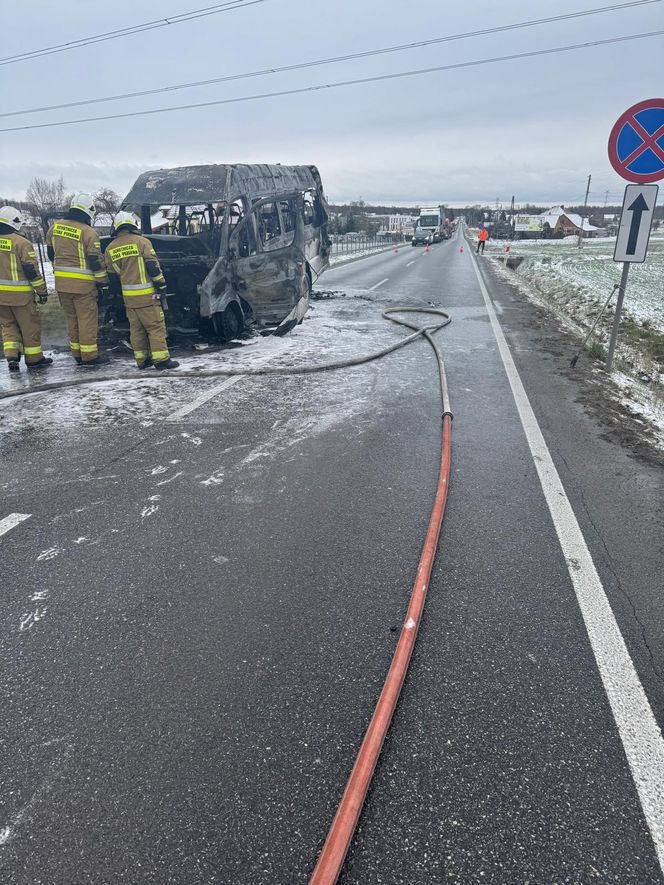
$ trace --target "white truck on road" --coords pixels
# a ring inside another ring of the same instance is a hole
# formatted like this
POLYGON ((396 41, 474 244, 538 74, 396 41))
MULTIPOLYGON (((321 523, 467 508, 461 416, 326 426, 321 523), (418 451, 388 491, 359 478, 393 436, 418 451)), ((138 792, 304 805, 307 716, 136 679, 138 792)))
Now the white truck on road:
POLYGON ((446 237, 444 222, 444 214, 441 206, 421 208, 416 228, 415 233, 421 235, 426 231, 430 236, 432 242, 439 242, 446 237))

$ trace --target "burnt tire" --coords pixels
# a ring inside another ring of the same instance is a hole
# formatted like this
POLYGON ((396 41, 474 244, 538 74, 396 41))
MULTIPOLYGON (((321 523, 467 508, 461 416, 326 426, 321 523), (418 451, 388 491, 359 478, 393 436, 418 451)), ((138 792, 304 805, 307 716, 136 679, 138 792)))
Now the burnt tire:
POLYGON ((215 333, 221 340, 227 342, 239 336, 243 330, 244 326, 244 320, 240 309, 235 303, 231 303, 224 311, 213 314, 212 320, 215 333))

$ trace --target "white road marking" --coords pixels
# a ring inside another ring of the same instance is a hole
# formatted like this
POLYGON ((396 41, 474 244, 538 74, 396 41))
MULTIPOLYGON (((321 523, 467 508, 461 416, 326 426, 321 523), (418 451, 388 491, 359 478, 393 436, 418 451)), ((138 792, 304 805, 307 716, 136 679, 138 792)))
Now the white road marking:
POLYGON ((236 383, 245 376, 238 375, 226 378, 221 382, 208 390, 191 402, 172 413, 167 417, 166 421, 178 421, 189 414, 224 390, 236 383))
POLYGON ((389 280, 389 278, 385 278, 376 284, 370 287, 368 291, 372 291, 376 289, 381 286, 389 280))
MULTIPOLYGON (((202 394, 196 399, 167 416, 165 420, 171 422, 178 421, 185 417, 224 390, 232 386, 241 380, 245 379, 248 375, 234 375, 226 378, 219 383, 202 394)), ((274 354, 270 353, 252 363, 252 369, 257 368, 265 364, 271 360, 274 354)))
POLYGON ((406 267, 408 267, 415 263, 415 260, 412 260, 406 264, 406 267))
POLYGON ((29 518, 32 514, 13 513, 0 520, 0 536, 4 535, 13 528, 29 518))
POLYGON ((655 847, 661 868, 664 873, 664 740, 623 638, 572 507, 559 476, 517 370, 473 253, 469 252, 525 434, 565 559, 591 645, 655 847))

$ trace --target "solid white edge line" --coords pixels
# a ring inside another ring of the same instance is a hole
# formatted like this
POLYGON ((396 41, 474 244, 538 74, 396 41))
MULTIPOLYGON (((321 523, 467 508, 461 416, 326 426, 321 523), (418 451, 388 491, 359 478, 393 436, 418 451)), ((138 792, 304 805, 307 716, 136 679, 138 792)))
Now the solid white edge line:
POLYGON ((621 633, 574 512, 559 476, 520 377, 479 269, 475 255, 469 250, 470 256, 532 456, 564 556, 599 671, 637 790, 645 818, 652 836, 660 866, 664 874, 664 740, 621 633))
POLYGON ((385 278, 379 282, 374 285, 370 287, 369 291, 372 291, 376 289, 385 283, 388 282, 389 278, 385 278))
POLYGON ((0 536, 5 534, 20 523, 30 518, 31 514, 13 513, 0 520, 0 536))

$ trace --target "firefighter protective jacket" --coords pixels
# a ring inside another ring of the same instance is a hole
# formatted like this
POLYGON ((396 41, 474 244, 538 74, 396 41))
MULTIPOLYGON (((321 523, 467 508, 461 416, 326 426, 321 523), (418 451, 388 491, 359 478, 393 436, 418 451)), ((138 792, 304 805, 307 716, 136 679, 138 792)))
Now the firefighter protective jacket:
POLYGON ((108 285, 108 279, 103 260, 98 234, 91 226, 75 220, 65 219, 53 223, 47 234, 47 244, 53 249, 54 257, 53 261, 56 290, 76 295, 95 294, 97 285, 108 285))
POLYGON ((165 287, 165 281, 151 241, 137 233, 122 232, 111 241, 105 252, 106 266, 109 272, 117 274, 120 278, 123 296, 126 307, 135 308, 150 306, 154 304, 155 285, 165 287))
POLYGON ((26 306, 33 300, 34 294, 42 295, 47 294, 46 286, 40 270, 32 243, 18 233, 14 232, 0 235, 0 306, 26 306))

